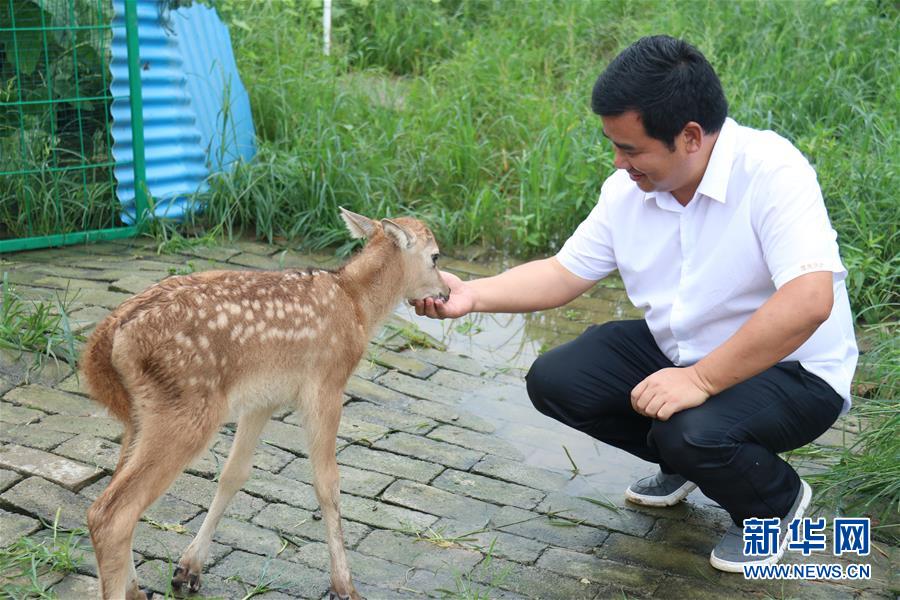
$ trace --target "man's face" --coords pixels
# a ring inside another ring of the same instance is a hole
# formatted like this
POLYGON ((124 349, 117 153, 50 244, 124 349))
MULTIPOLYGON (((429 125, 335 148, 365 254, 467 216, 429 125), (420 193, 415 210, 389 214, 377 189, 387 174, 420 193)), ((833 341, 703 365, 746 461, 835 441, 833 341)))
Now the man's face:
POLYGON ((691 177, 685 144, 680 135, 675 137, 675 151, 671 150, 662 141, 649 137, 637 112, 631 111, 615 116, 602 116, 603 133, 613 143, 615 155, 614 164, 616 168, 626 170, 632 179, 643 192, 664 191, 671 192, 678 197, 678 192, 689 185, 691 177))

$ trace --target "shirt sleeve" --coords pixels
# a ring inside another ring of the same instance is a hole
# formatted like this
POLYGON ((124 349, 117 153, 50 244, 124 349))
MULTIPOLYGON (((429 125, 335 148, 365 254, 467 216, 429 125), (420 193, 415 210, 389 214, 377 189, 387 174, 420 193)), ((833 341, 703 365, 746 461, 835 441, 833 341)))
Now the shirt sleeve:
POLYGON ((609 215, 609 187, 608 182, 602 188, 598 203, 556 255, 557 260, 568 270, 577 276, 587 280, 594 281, 602 279, 617 268, 613 245, 612 230, 609 215))
POLYGON ((807 273, 822 271, 832 271, 835 275, 835 281, 843 280, 847 273, 840 258, 836 232, 832 227, 824 203, 815 172, 808 164, 782 167, 766 176, 758 206, 757 221, 757 232, 765 260, 776 288, 780 288, 789 281, 807 273))

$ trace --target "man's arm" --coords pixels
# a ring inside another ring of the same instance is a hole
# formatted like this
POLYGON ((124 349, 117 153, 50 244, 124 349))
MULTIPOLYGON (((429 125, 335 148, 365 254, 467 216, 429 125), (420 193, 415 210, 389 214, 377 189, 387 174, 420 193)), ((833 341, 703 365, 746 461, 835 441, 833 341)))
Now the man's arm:
POLYGON ((631 395, 632 405, 638 413, 665 421, 674 413, 702 404, 707 398, 768 369, 800 347, 830 315, 833 303, 833 273, 824 271, 805 274, 787 282, 766 301, 736 333, 708 355, 690 367, 663 369, 649 376, 634 388, 631 395))
POLYGON ((430 298, 413 302, 417 314, 437 318, 456 318, 472 312, 493 312, 516 313, 537 311, 562 306, 588 290, 596 282, 575 276, 554 257, 522 264, 495 276, 464 282, 454 275, 441 272, 450 289, 450 299, 444 302, 430 298))

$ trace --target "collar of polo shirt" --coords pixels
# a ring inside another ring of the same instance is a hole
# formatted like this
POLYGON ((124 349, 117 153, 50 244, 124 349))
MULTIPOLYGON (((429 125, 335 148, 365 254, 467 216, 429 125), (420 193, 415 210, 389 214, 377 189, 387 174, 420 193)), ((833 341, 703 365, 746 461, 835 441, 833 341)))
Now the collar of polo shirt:
MULTIPOLYGON (((732 119, 727 117, 720 130, 705 171, 694 197, 701 195, 724 204, 726 200, 726 194, 732 169, 737 123, 732 119)), ((644 200, 654 199, 657 195, 656 190, 644 193, 644 200)), ((672 196, 667 191, 665 195, 672 196)))

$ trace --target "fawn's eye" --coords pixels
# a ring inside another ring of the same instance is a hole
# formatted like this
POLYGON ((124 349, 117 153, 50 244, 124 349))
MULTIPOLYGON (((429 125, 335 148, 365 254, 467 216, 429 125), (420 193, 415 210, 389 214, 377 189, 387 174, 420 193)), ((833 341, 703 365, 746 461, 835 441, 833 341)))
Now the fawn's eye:
POLYGON ((436 264, 439 258, 440 258, 440 254, 439 253, 435 253, 431 256, 433 264, 436 266, 436 264))

